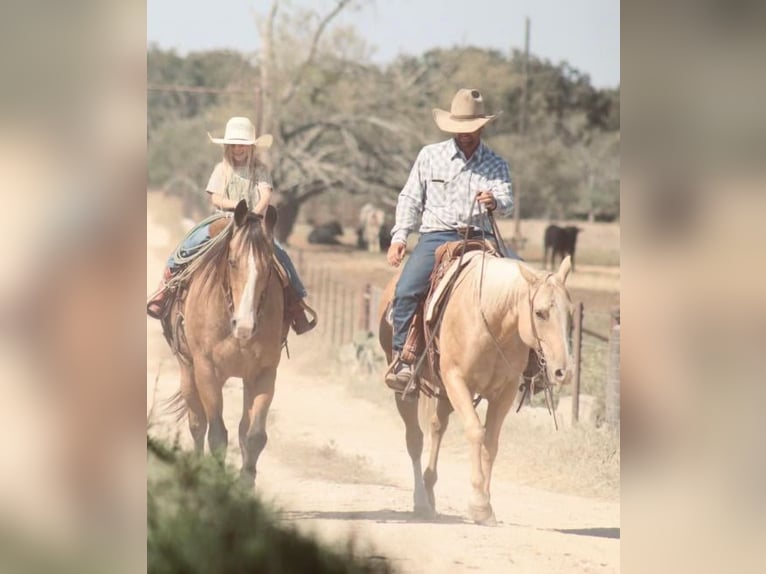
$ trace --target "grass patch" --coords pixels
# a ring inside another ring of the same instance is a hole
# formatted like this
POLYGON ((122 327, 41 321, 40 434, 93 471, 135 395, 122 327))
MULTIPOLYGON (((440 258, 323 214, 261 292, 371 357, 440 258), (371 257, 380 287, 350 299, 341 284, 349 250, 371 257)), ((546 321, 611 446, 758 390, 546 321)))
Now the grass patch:
POLYGON ((585 424, 581 424, 555 431, 551 420, 548 428, 524 419, 523 408, 519 416, 508 415, 500 439, 500 452, 496 461, 497 471, 519 483, 561 493, 612 500, 618 499, 620 491, 620 451, 619 436, 603 428, 585 424))
POLYGON ((393 571, 387 561, 378 557, 361 557, 351 540, 343 551, 328 548, 293 528, 277 522, 272 513, 251 494, 251 488, 241 485, 236 474, 210 457, 199 457, 148 438, 149 465, 148 492, 147 572, 156 574, 237 573, 241 572, 283 574, 301 572, 324 573, 388 573, 393 571))

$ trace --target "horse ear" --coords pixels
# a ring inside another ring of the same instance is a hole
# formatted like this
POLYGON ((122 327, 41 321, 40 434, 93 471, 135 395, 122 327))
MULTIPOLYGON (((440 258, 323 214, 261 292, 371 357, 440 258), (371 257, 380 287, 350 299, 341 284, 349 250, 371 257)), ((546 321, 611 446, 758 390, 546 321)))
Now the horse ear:
POLYGON ((242 226, 245 222, 248 211, 247 203, 244 199, 239 201, 235 209, 234 214, 234 219, 237 226, 242 226))
POLYGON ((538 283, 540 279, 534 271, 522 264, 520 264, 519 269, 522 275, 527 282, 531 285, 538 283))
POLYGON ((278 218, 278 214, 277 210, 274 206, 270 205, 267 208, 263 221, 265 231, 268 236, 273 237, 274 229, 278 218))
POLYGON ((562 261, 559 269, 557 273, 557 277, 559 278, 562 283, 565 283, 568 276, 571 270, 571 256, 567 255, 562 261))

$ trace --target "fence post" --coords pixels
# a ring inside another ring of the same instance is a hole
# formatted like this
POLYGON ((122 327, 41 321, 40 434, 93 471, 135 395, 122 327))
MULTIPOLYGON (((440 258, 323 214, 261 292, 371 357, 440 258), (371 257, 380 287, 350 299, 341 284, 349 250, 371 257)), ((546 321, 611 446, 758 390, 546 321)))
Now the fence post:
POLYGON ((330 334, 329 336, 331 347, 337 343, 337 312, 336 314, 337 306, 336 302, 337 300, 337 288, 338 284, 334 281, 329 283, 329 303, 328 308, 330 323, 330 334))
POLYGON ((369 326, 370 320, 371 285, 372 284, 367 283, 365 287, 362 297, 361 303, 362 307, 361 312, 361 317, 360 330, 367 331, 369 326))
POLYGON ((580 393, 581 371, 582 332, 582 326, 584 307, 583 302, 578 302, 575 308, 573 320, 573 338, 574 360, 574 372, 572 394, 572 422, 575 423, 579 421, 579 401, 580 393))
POLYGON ((606 422, 609 428, 618 432, 620 427, 620 315, 619 308, 612 311, 612 323, 608 346, 608 359, 605 400, 606 404, 606 422))

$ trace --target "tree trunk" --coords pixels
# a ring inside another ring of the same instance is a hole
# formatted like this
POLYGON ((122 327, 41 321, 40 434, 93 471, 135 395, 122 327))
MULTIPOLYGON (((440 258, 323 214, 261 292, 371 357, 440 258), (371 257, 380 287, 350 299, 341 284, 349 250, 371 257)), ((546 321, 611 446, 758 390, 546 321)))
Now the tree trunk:
POLYGON ((283 196, 282 200, 279 204, 278 209, 278 219, 275 228, 275 235, 277 240, 284 245, 288 245, 288 239, 292 232, 299 213, 302 202, 300 199, 293 196, 283 196))

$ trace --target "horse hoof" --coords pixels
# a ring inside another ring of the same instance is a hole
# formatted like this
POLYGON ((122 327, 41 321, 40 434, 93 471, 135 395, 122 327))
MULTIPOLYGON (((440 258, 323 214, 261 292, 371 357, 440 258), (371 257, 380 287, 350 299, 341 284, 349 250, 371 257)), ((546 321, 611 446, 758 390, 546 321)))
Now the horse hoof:
POLYGON ((480 507, 470 506, 470 514, 473 521, 477 524, 487 526, 496 526, 497 522, 492 506, 488 505, 480 507))
POLYGON ((423 519, 431 519, 435 518, 437 513, 434 508, 429 505, 415 505, 413 509, 413 513, 416 518, 423 519))

